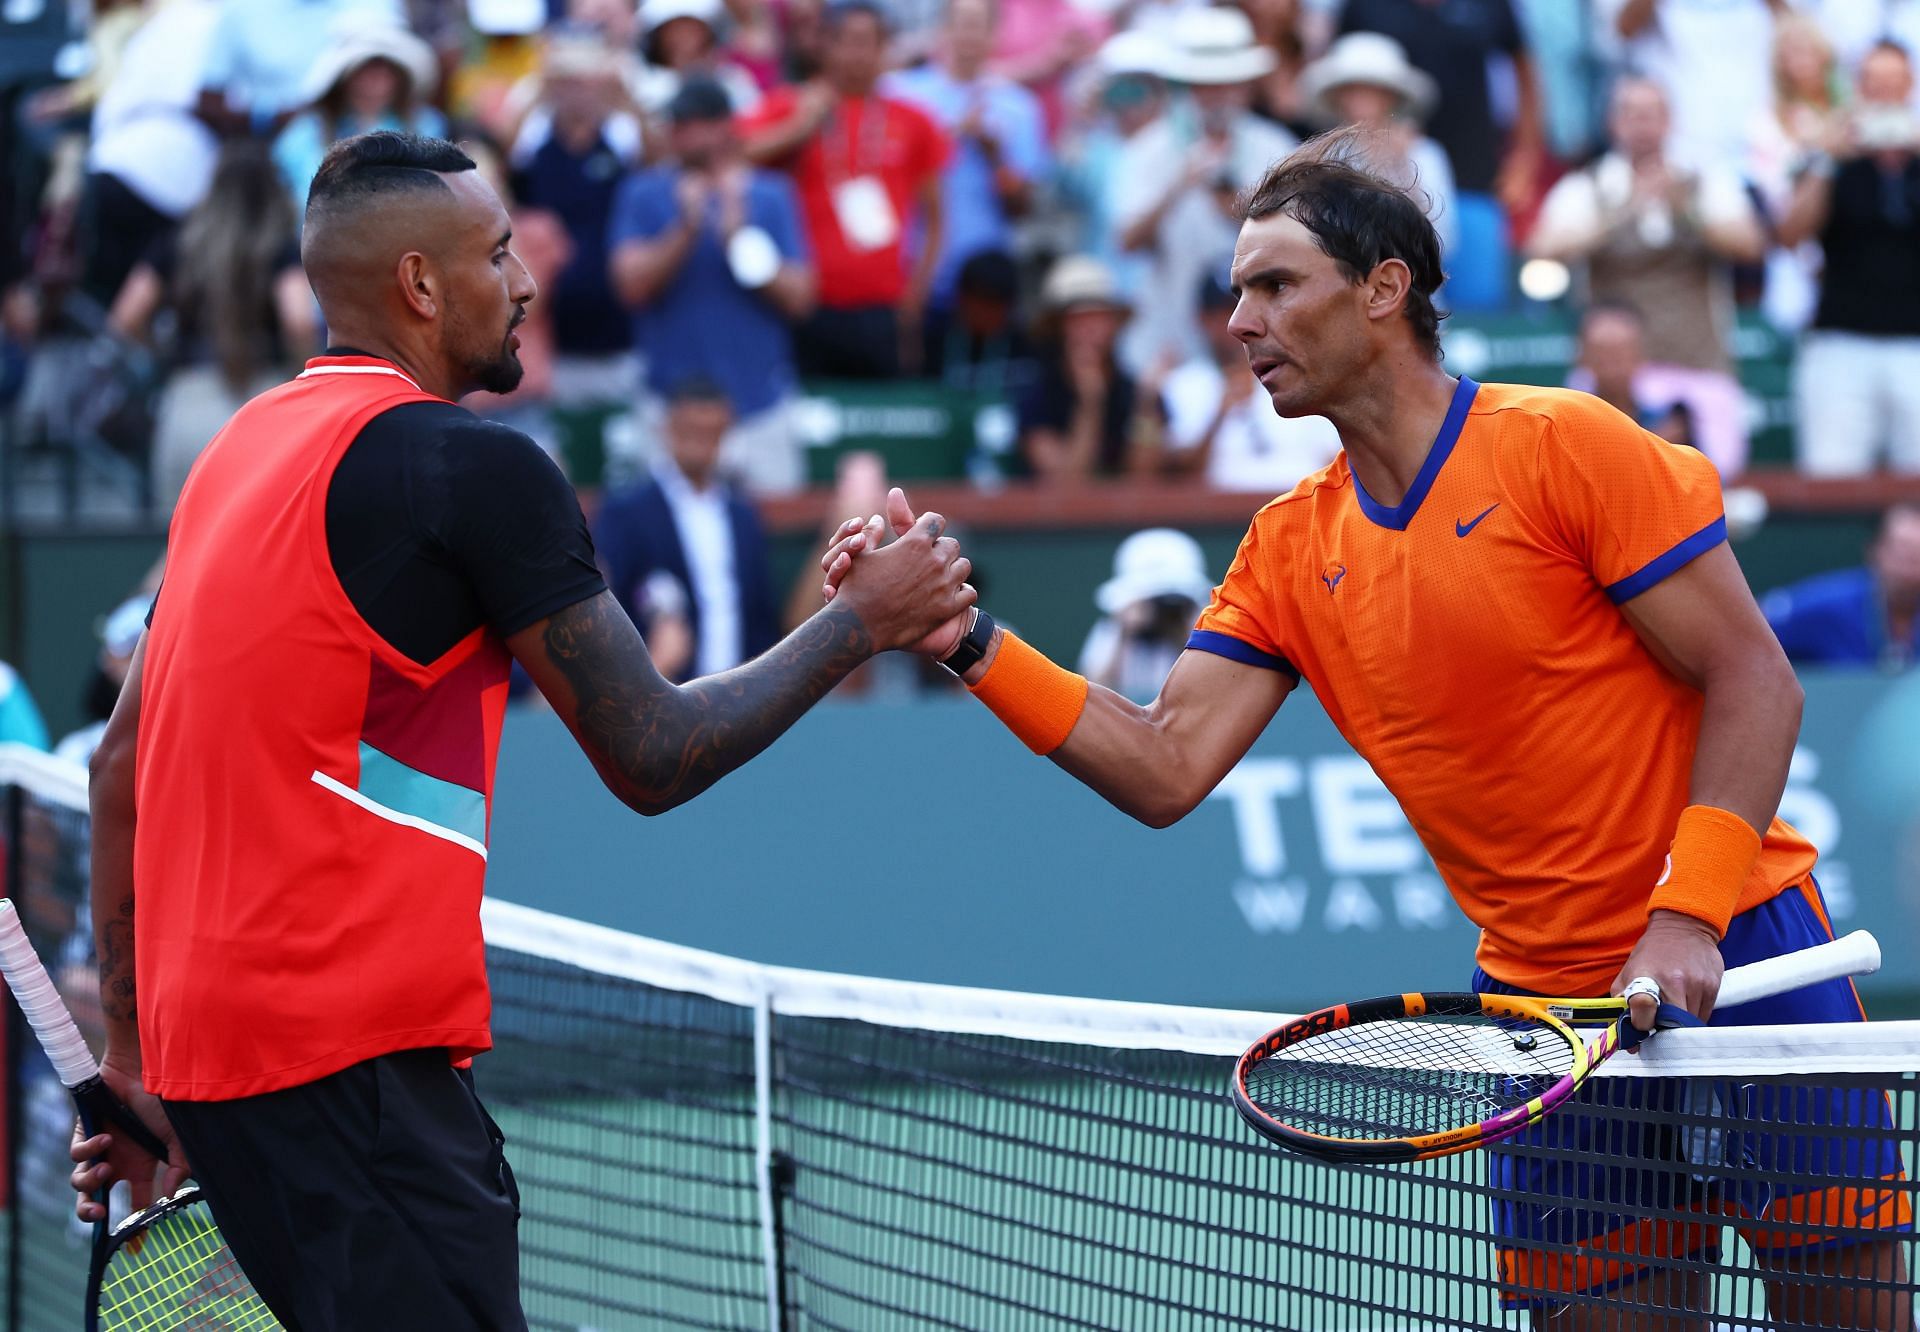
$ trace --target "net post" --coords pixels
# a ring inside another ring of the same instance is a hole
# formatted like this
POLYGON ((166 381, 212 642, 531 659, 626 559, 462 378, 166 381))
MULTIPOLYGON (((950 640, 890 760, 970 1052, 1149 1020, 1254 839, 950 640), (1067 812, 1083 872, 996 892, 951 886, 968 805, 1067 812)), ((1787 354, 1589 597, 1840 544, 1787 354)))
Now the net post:
POLYGON ((754 1014, 754 1056, 756 1139, 756 1174, 769 1326, 770 1332, 785 1332, 784 1256, 775 1179, 776 1161, 773 1145, 773 1079, 772 1034, 773 1016, 771 988, 762 983, 756 999, 754 1014))

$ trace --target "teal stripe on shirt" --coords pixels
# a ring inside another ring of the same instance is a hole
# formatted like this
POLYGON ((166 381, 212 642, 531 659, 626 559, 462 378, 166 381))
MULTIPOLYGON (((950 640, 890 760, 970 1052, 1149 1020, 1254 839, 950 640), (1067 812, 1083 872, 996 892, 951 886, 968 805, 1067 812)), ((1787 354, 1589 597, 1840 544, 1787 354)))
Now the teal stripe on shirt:
POLYGON ((413 769, 363 741, 360 745, 360 779, 357 790, 370 799, 397 812, 407 814, 455 832, 483 844, 486 839, 486 804, 484 794, 413 769))

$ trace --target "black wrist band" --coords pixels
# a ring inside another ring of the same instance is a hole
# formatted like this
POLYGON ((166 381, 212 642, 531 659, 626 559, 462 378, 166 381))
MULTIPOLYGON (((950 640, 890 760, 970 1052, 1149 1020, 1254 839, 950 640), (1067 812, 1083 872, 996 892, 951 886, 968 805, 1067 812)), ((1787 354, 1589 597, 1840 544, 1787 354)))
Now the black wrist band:
POLYGON ((940 662, 958 677, 983 659, 991 643, 996 623, 988 613, 976 608, 974 618, 967 632, 952 652, 940 662))

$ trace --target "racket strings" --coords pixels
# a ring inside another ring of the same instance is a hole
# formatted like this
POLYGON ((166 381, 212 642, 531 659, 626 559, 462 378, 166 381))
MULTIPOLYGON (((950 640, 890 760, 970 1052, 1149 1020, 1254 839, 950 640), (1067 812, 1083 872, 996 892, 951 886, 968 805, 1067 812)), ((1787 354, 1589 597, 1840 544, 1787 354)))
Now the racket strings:
POLYGON ((222 1238, 203 1202, 162 1215, 142 1231, 123 1237, 107 1264, 98 1299, 99 1326, 105 1330, 198 1329, 207 1332, 268 1332, 281 1326, 254 1291, 222 1238))
POLYGON ((1274 1119, 1307 1133, 1336 1138, 1397 1139, 1437 1134, 1485 1120, 1537 1096, 1571 1071, 1575 1053, 1564 1037, 1549 1025, 1522 1020, 1485 1018, 1476 1010, 1370 1022, 1316 1035, 1267 1057, 1247 1072, 1246 1091, 1255 1105, 1274 1119))

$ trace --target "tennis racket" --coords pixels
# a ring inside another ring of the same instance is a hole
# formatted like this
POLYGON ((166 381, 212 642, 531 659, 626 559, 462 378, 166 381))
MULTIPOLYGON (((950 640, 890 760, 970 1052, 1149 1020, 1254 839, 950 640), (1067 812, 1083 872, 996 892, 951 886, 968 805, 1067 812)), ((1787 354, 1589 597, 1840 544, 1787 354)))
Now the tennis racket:
MULTIPOLYGON (((1607 1057, 1641 1042, 1622 998, 1558 999, 1472 993, 1406 993, 1324 1008, 1278 1027, 1246 1050, 1236 1063, 1231 1091, 1236 1110, 1253 1129, 1284 1147, 1323 1160, 1347 1163, 1394 1163, 1434 1158, 1481 1147, 1517 1133, 1567 1101, 1607 1057), (1602 1024, 1590 1041, 1575 1028, 1602 1024)), ((1881 952, 1871 934, 1860 930, 1841 939, 1725 972, 1717 1003, 1726 1008, 1827 980, 1877 971, 1881 952)), ((1662 1004, 1656 1026, 1698 1025, 1685 1011, 1662 1004)))
MULTIPOLYGON (((91 1332, 145 1329, 268 1330, 280 1326, 245 1278, 222 1238, 198 1189, 190 1185, 110 1228, 104 1221, 95 1226, 84 1325, 91 1332)), ((0 897, 0 970, 60 1079, 72 1095, 88 1137, 110 1125, 162 1161, 169 1155, 164 1145, 106 1085, 91 1052, 32 945, 11 901, 0 897)))

